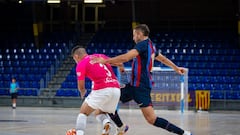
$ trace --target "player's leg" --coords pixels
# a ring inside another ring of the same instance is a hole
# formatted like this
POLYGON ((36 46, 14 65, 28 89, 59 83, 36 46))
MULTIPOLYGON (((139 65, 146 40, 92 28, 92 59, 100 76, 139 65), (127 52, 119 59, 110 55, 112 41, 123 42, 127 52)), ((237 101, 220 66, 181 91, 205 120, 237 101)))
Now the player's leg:
POLYGON ((87 116, 91 114, 95 109, 92 108, 85 102, 84 101, 80 109, 80 112, 77 118, 76 125, 76 134, 79 135, 84 135, 85 127, 86 129, 87 116))
MULTIPOLYGON (((117 128, 116 135, 121 135, 127 132, 128 128, 129 128, 128 125, 124 124, 121 119, 119 115, 117 110, 116 109, 115 113, 110 113, 108 114, 114 123, 116 124, 117 128)), ((127 85, 123 88, 121 88, 121 92, 120 101, 123 103, 125 103, 133 99, 133 96, 131 90, 130 92, 131 88, 130 84, 125 84, 127 85)))
POLYGON ((16 107, 16 98, 13 98, 13 101, 12 106, 14 110, 16 107))
POLYGON ((67 131, 66 135, 84 135, 85 130, 87 121, 87 116, 91 114, 95 109, 92 108, 85 102, 84 101, 80 109, 80 113, 78 115, 76 122, 76 128, 71 129, 67 131))
POLYGON ((98 109, 98 110, 95 111, 96 119, 98 122, 102 123, 103 126, 102 135, 108 135, 110 132, 110 128, 111 128, 110 124, 110 120, 106 113, 98 109))
POLYGON ((12 108, 15 109, 16 107, 17 94, 16 93, 12 93, 11 95, 12 103, 12 108))
POLYGON ((114 114, 112 113, 110 113, 108 114, 112 120, 113 120, 117 127, 117 131, 116 131, 115 135, 122 135, 127 132, 129 127, 127 126, 129 125, 124 124, 121 119, 119 115, 117 109, 114 114))
POLYGON ((172 132, 179 135, 184 135, 184 130, 171 123, 165 119, 161 118, 156 116, 154 111, 152 107, 153 106, 150 106, 146 107, 142 107, 141 110, 144 116, 148 123, 157 127, 158 127, 168 130, 170 132, 172 132))
POLYGON ((157 127, 159 127, 168 130, 170 132, 180 135, 192 135, 190 134, 186 134, 187 130, 186 132, 182 129, 171 123, 165 119, 161 118, 156 116, 154 110, 152 106, 151 96, 150 95, 151 91, 150 89, 140 88, 135 88, 134 90, 135 96, 134 100, 138 103, 144 116, 144 117, 148 123, 157 127), (140 91, 142 92, 139 92, 140 91))
MULTIPOLYGON (((118 88, 106 88, 98 91, 94 91, 94 93, 92 93, 96 96, 94 97, 97 97, 95 101, 97 101, 92 105, 97 104, 98 104, 98 108, 103 112, 114 113, 115 110, 119 101, 120 95, 120 89, 118 88)), ((99 121, 103 121, 104 118, 105 120, 105 116, 102 115, 97 118, 99 121)), ((108 125, 105 124, 106 122, 104 123, 107 127, 108 125)))

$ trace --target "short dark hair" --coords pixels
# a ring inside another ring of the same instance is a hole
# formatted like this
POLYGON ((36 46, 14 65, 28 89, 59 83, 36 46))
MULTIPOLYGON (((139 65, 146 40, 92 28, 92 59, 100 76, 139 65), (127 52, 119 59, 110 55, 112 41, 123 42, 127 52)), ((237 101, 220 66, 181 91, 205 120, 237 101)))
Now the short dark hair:
POLYGON ((71 54, 72 56, 76 54, 78 55, 82 55, 87 53, 84 47, 79 45, 76 46, 72 49, 71 54))
POLYGON ((150 32, 150 31, 149 27, 145 24, 141 24, 137 25, 134 29, 136 30, 140 30, 143 34, 145 36, 149 36, 150 32))
POLYGON ((80 48, 84 48, 82 46, 79 45, 75 46, 73 49, 72 47, 71 54, 73 56, 77 49, 78 50, 80 48))

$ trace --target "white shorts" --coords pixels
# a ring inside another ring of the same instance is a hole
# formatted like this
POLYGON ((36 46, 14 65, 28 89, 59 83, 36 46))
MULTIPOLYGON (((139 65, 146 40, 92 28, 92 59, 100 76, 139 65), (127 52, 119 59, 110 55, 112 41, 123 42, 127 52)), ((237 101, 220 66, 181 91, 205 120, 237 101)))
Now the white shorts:
POLYGON ((120 89, 118 88, 103 88, 105 89, 93 90, 92 90, 90 94, 86 98, 84 102, 86 102, 91 108, 95 109, 99 109, 104 112, 110 113, 114 113, 117 107, 118 101, 119 103, 120 93, 120 89))

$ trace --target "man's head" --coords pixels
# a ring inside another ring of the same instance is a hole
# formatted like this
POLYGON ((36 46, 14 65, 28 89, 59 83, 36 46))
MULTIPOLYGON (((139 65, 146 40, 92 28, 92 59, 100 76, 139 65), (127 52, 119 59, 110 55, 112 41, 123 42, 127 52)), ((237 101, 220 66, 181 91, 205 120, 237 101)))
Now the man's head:
POLYGON ((147 25, 145 24, 140 24, 136 26, 133 30, 133 39, 135 42, 136 43, 137 43, 144 40, 148 38, 150 31, 147 25))
POLYGON ((86 48, 84 48, 80 46, 76 46, 72 49, 71 54, 75 62, 77 63, 82 60, 83 57, 87 55, 87 53, 85 49, 86 48))
POLYGON ((15 83, 16 81, 16 79, 14 78, 12 78, 12 83, 15 83))

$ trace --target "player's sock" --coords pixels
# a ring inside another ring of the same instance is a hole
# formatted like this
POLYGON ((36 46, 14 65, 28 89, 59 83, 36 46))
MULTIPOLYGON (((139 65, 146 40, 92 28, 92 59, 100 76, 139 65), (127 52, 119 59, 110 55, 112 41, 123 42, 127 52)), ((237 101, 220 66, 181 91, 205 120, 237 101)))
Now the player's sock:
POLYGON ((105 114, 100 114, 96 115, 96 118, 98 122, 102 123, 103 126, 102 135, 109 135, 110 129, 111 129, 110 125, 110 121, 109 117, 105 114))
POLYGON ((87 116, 84 114, 80 113, 77 118, 76 125, 76 129, 77 135, 83 135, 84 133, 85 127, 86 129, 87 116))
POLYGON ((183 135, 184 132, 185 131, 175 125, 162 118, 157 117, 157 118, 154 124, 152 125, 159 127, 160 127, 169 131, 170 132, 171 132, 175 133, 179 135, 183 135))
POLYGON ((16 107, 16 103, 13 103, 12 106, 13 109, 17 108, 16 107))
POLYGON ((80 130, 79 129, 76 133, 76 135, 84 135, 84 132, 80 130))
POLYGON ((184 131, 184 134, 182 135, 191 135, 193 134, 189 131, 184 131))
POLYGON ((111 113, 108 114, 110 117, 114 122, 117 126, 118 128, 119 126, 119 128, 123 126, 123 123, 120 118, 117 111, 115 111, 115 114, 111 113))
POLYGON ((103 124, 104 126, 106 123, 110 123, 110 121, 106 114, 100 114, 96 115, 96 117, 97 121, 103 124))

